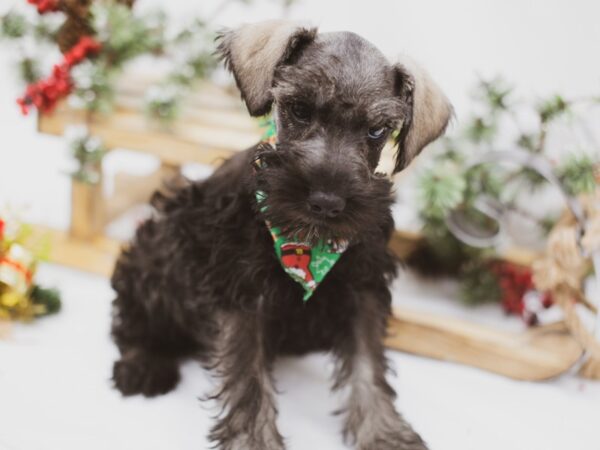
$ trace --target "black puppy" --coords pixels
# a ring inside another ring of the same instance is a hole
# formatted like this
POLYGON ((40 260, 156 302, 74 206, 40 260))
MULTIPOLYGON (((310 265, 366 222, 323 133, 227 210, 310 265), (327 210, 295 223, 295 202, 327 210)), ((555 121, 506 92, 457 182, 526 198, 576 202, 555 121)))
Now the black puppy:
POLYGON ((260 144, 225 162, 209 179, 154 196, 155 216, 140 227, 131 246, 119 258, 111 283, 118 295, 114 303, 113 335, 122 355, 114 366, 114 381, 122 394, 158 395, 175 388, 179 378, 179 361, 192 356, 215 369, 223 381, 217 396, 224 408, 209 437, 220 449, 257 450, 284 449, 284 443, 276 425, 275 389, 270 371, 276 356, 331 350, 337 361, 333 388, 347 387, 348 399, 345 405, 345 436, 362 450, 406 449, 423 450, 427 446, 394 409, 395 392, 385 379, 387 366, 383 345, 391 299, 388 286, 396 272, 396 261, 386 247, 394 226, 390 211, 392 185, 387 178, 375 172, 383 146, 394 131, 398 147, 394 171, 402 170, 426 145, 443 133, 452 111, 444 95, 423 71, 405 62, 391 65, 375 47, 352 32, 323 33, 284 22, 265 22, 221 34, 218 51, 234 75, 251 116, 273 112, 278 136, 276 145, 260 144), (321 281, 316 278, 323 243, 327 258, 337 259, 321 281), (274 239, 289 242, 274 249, 274 239))

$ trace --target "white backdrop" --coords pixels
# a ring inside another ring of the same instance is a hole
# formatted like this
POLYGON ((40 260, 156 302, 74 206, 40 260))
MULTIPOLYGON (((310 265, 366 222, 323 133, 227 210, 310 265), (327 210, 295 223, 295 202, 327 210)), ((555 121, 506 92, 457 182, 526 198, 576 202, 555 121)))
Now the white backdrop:
MULTIPOLYGON (((600 2, 591 0, 371 0, 300 0, 287 12, 288 18, 307 20, 327 31, 340 30, 355 31, 373 42, 392 58, 404 52, 419 61, 427 68, 449 96, 456 109, 456 129, 468 116, 470 102, 468 94, 478 76, 502 75, 518 86, 518 92, 525 97, 534 98, 559 92, 569 97, 600 93, 600 25, 600 2)), ((63 142, 57 138, 35 134, 35 117, 22 118, 14 102, 20 90, 13 65, 15 55, 0 44, 0 170, 4 161, 10 160, 12 171, 0 175, 0 202, 9 195, 12 203, 27 204, 26 219, 34 221, 44 221, 57 226, 66 226, 67 215, 56 213, 68 209, 69 182, 63 174, 68 168, 70 160, 63 142), (52 177, 52 198, 44 202, 38 200, 48 194, 45 183, 31 183, 32 179, 47 180, 52 177), (15 185, 25 172, 30 181, 17 189, 15 185)), ((232 1, 217 17, 216 26, 233 26, 246 22, 282 17, 281 1, 255 0, 248 6, 232 1)), ((138 0, 137 7, 147 11, 159 6, 168 11, 174 24, 179 25, 198 15, 211 16, 221 3, 215 0, 138 0)), ((0 15, 13 6, 26 0, 1 0, 0 15)), ((596 135, 600 131, 596 123, 596 135)))
MULTIPOLYGON (((156 400, 136 398, 124 401, 109 386, 110 365, 117 351, 108 339, 109 303, 113 295, 105 280, 50 266, 42 267, 41 280, 62 289, 65 305, 63 313, 30 326, 17 327, 10 343, 0 342, 0 450, 83 449, 195 449, 208 447, 203 437, 209 426, 209 412, 200 408, 196 399, 211 385, 196 364, 185 365, 182 386, 174 393, 156 400)), ((600 2, 595 0, 411 0, 302 0, 288 12, 291 18, 308 19, 324 30, 351 30, 365 36, 390 56, 405 52, 425 64, 456 106, 458 124, 468 111, 467 91, 478 75, 502 74, 518 85, 524 95, 545 95, 559 91, 572 97, 600 92, 600 2)), ((540 384, 518 383, 471 369, 398 354, 389 354, 400 372, 391 382, 400 392, 398 406, 436 450, 598 450, 600 446, 597 430, 600 384, 572 379, 540 384)), ((35 117, 22 118, 14 101, 19 91, 11 68, 12 54, 0 45, 0 207, 8 203, 28 207, 25 216, 29 220, 65 227, 68 216, 69 178, 64 174, 70 158, 61 139, 35 133, 35 117)), ((338 404, 327 392, 328 361, 321 355, 299 360, 281 362, 276 374, 282 390, 280 426, 290 440, 291 449, 342 449, 338 435, 339 421, 328 415, 338 404)), ((432 286, 403 278, 394 287, 395 302, 414 305, 427 301, 448 307, 443 298, 453 295, 445 286, 432 286)), ((219 16, 218 23, 225 26, 281 16, 281 12, 270 1, 262 0, 247 8, 233 3, 219 16)), ((215 0, 137 0, 139 8, 164 7, 181 22, 199 13, 214 11, 215 0)), ((0 0, 0 14, 12 4, 26 0, 0 0)), ((495 309, 493 320, 506 322, 495 309)))
MULTIPOLYGON (((399 53, 405 53, 420 61, 427 67, 455 104, 459 118, 467 106, 466 92, 478 75, 487 76, 501 74, 513 81, 525 92, 542 95, 559 91, 568 95, 581 95, 600 92, 600 28, 597 21, 600 16, 600 2, 591 0, 324 0, 299 0, 289 11, 289 18, 308 20, 326 31, 347 30, 356 32, 371 41, 391 57, 399 53)), ((227 26, 281 16, 273 1, 255 1, 251 9, 237 4, 227 8, 218 17, 218 23, 227 26)), ((163 0, 139 0, 139 6, 165 5, 175 17, 185 17, 200 11, 214 11, 215 1, 163 0)))

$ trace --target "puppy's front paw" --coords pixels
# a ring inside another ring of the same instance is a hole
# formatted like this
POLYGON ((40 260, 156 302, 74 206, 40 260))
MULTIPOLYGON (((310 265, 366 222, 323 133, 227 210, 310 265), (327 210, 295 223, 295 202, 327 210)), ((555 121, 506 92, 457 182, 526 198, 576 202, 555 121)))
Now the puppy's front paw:
POLYGON ((217 448, 220 450, 285 450, 284 446, 281 442, 277 442, 272 440, 268 442, 255 440, 252 436, 245 434, 240 434, 230 440, 223 441, 217 448))
POLYGON ((418 434, 411 430, 409 431, 404 430, 399 432, 379 437, 367 443, 361 444, 357 447, 357 450, 429 450, 427 446, 418 434))
POLYGON ((354 442, 357 450, 428 450, 427 446, 422 439, 404 419, 394 410, 390 408, 386 414, 382 414, 382 410, 378 410, 379 414, 374 411, 369 415, 350 415, 346 424, 344 431, 344 436, 346 441, 354 442))
POLYGON ((124 356, 122 359, 115 362, 113 368, 113 380, 115 385, 123 395, 128 396, 138 394, 142 394, 148 397, 164 394, 174 389, 180 379, 178 366, 176 361, 169 359, 142 354, 138 354, 133 356, 124 356))
POLYGON ((249 421, 233 413, 218 421, 213 428, 209 436, 209 440, 213 442, 214 446, 212 447, 220 450, 285 450, 285 444, 274 423, 269 423, 269 421, 261 420, 260 413, 256 413, 256 417, 249 421))

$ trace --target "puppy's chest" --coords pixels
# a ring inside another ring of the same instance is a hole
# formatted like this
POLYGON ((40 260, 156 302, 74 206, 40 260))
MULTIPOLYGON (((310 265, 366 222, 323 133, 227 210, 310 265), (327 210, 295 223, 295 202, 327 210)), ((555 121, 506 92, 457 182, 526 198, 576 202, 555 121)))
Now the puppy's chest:
POLYGON ((266 326, 269 340, 280 354, 300 354, 308 352, 331 349, 336 341, 338 336, 346 334, 350 328, 357 310, 354 304, 353 294, 349 289, 341 287, 337 294, 332 290, 320 287, 309 300, 303 301, 301 295, 289 292, 269 298, 273 302, 268 309, 266 326))
POLYGON ((263 289, 264 308, 267 318, 267 328, 270 340, 281 354, 300 354, 312 351, 330 350, 338 338, 350 332, 355 315, 360 311, 360 293, 355 280, 351 276, 351 270, 353 254, 341 256, 339 262, 324 279, 308 300, 303 300, 303 289, 278 265, 272 265, 273 274, 263 289))

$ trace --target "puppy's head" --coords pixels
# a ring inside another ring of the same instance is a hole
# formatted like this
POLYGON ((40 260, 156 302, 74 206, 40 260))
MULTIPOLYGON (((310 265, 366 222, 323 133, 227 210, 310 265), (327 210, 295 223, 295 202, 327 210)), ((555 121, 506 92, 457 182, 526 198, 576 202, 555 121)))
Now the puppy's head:
POLYGON ((322 33, 287 22, 272 21, 242 27, 220 34, 218 51, 233 74, 251 115, 258 116, 273 111, 278 133, 278 149, 264 152, 266 167, 256 175, 267 195, 266 213, 274 224, 307 240, 330 238, 352 239, 361 233, 376 229, 387 215, 391 201, 391 183, 375 172, 384 145, 394 132, 397 143, 394 173, 402 170, 425 146, 443 133, 451 115, 451 106, 441 91, 422 69, 406 60, 392 64, 369 42, 350 32, 322 33))

